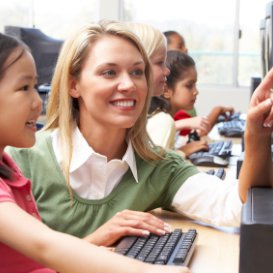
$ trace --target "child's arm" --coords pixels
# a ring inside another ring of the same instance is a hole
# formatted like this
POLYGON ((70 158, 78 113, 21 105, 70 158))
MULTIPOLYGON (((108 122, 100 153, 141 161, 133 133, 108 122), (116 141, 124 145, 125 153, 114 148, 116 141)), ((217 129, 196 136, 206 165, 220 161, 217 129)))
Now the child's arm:
POLYGON ((135 273, 139 272, 156 273, 190 273, 189 269, 182 267, 156 266, 143 263, 111 252, 103 248, 92 245, 85 241, 72 236, 51 230, 41 222, 28 214, 15 204, 11 202, 2 202, 0 205, 0 220, 1 224, 0 233, 0 241, 42 264, 51 268, 59 272, 72 273, 124 273, 135 273))
POLYGON ((241 199, 245 202, 247 197, 247 192, 250 187, 257 186, 273 186, 273 169, 271 151, 271 136, 273 128, 273 105, 272 101, 273 97, 271 91, 270 91, 273 85, 273 69, 271 69, 262 82, 255 91, 252 96, 246 122, 245 139, 245 155, 242 167, 240 172, 239 183, 240 181, 239 187, 241 199))
POLYGON ((188 158, 188 156, 195 152, 202 151, 208 151, 209 148, 207 142, 203 140, 199 140, 201 141, 195 141, 188 143, 187 143, 179 148, 179 150, 180 150, 184 153, 186 158, 188 158))
POLYGON ((235 108, 231 107, 215 106, 211 111, 208 116, 208 118, 210 125, 210 131, 217 122, 218 117, 221 115, 227 116, 227 113, 231 114, 234 113, 234 109, 235 108))
POLYGON ((198 117, 187 118, 175 121, 176 129, 176 130, 180 130, 179 131, 186 128, 189 129, 195 129, 198 131, 198 135, 201 136, 208 134, 210 128, 210 124, 208 118, 206 117, 196 116, 198 117))

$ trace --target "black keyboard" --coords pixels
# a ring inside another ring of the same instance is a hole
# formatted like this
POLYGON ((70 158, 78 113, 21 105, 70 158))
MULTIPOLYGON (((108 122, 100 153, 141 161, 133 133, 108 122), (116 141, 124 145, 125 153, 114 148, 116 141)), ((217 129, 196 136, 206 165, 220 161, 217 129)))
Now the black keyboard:
POLYGON ((195 248, 196 243, 197 239, 197 233, 195 229, 190 229, 186 232, 183 232, 182 229, 175 229, 174 231, 168 234, 162 236, 158 236, 153 234, 147 237, 128 236, 121 239, 115 249, 116 253, 148 263, 155 264, 163 264, 172 265, 187 266, 195 248))
POLYGON ((228 166, 229 162, 229 157, 231 156, 232 146, 232 141, 228 140, 229 141, 223 141, 210 143, 208 146, 209 146, 209 151, 202 151, 196 152, 192 154, 188 157, 194 165, 200 166, 217 167, 224 167, 228 166))
POLYGON ((245 120, 242 120, 238 119, 240 120, 233 120, 225 122, 222 122, 222 123, 218 125, 218 130, 219 134, 229 137, 242 137, 244 133, 245 129, 245 120))

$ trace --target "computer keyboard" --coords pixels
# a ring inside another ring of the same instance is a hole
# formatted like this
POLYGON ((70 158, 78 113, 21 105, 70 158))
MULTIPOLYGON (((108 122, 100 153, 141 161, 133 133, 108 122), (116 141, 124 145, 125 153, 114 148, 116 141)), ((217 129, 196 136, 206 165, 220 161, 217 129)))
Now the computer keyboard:
POLYGON ((200 166, 217 167, 226 167, 229 163, 229 157, 231 156, 232 146, 232 141, 228 140, 229 141, 224 141, 214 142, 209 144, 209 151, 202 151, 196 152, 192 154, 188 157, 194 165, 200 166))
POLYGON ((229 137, 242 137, 244 133, 245 129, 245 120, 241 120, 239 119, 237 120, 233 120, 225 122, 220 123, 218 126, 218 130, 219 134, 229 137))
POLYGON ((196 246, 197 236, 197 231, 194 229, 190 229, 186 232, 182 231, 182 229, 177 229, 167 234, 162 236, 158 236, 153 234, 147 237, 130 236, 122 238, 119 242, 115 249, 116 253, 148 263, 157 264, 163 264, 172 265, 187 266, 196 246))
POLYGON ((232 141, 230 140, 225 141, 213 142, 208 144, 209 148, 209 149, 208 153, 214 155, 224 158, 227 158, 231 156, 232 148, 232 141))

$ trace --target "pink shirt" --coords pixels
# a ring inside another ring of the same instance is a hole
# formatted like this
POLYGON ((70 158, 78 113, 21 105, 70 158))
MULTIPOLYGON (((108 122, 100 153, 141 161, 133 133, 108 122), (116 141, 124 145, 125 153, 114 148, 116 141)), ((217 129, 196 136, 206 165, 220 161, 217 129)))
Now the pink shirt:
MULTIPOLYGON (((0 202, 11 202, 15 203, 19 206, 24 210, 38 219, 41 220, 36 205, 34 198, 31 191, 31 181, 23 177, 20 171, 12 160, 7 154, 3 154, 3 160, 8 166, 14 170, 14 177, 13 181, 6 179, 0 178, 0 202)), ((27 273, 31 272, 40 273, 52 273, 56 271, 46 268, 16 251, 4 244, 0 242, 0 273, 27 273)))

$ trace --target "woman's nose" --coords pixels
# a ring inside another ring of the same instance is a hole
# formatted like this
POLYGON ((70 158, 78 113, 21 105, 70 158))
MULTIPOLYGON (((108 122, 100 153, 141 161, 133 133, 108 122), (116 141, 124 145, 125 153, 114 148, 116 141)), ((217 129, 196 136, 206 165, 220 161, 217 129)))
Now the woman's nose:
POLYGON ((119 82, 118 89, 121 91, 131 91, 136 89, 135 83, 130 76, 131 75, 125 74, 124 76, 123 74, 120 80, 120 84, 119 82))

